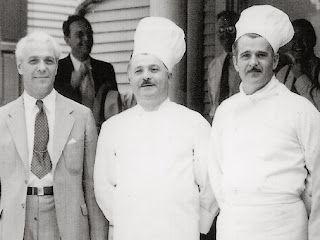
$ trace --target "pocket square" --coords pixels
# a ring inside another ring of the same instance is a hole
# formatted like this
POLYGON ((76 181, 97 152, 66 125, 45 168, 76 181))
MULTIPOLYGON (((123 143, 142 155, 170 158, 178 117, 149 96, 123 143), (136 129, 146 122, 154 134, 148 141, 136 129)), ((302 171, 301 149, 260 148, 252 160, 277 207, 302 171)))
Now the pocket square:
POLYGON ((73 137, 67 144, 70 145, 68 144, 72 144, 77 142, 73 137))

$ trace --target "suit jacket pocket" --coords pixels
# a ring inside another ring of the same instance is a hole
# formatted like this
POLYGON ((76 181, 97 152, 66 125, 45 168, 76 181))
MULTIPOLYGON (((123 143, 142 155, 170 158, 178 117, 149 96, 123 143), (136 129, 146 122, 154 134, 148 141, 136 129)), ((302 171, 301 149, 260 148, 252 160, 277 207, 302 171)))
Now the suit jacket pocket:
POLYGON ((20 158, 13 142, 10 142, 10 143, 0 146, 0 165, 1 167, 0 172, 3 178, 5 176, 10 176, 14 171, 16 167, 16 161, 20 159, 20 158))
POLYGON ((85 141, 81 140, 70 144, 67 144, 63 152, 63 154, 67 171, 72 175, 77 175, 82 173, 83 167, 84 147, 84 142, 85 141))

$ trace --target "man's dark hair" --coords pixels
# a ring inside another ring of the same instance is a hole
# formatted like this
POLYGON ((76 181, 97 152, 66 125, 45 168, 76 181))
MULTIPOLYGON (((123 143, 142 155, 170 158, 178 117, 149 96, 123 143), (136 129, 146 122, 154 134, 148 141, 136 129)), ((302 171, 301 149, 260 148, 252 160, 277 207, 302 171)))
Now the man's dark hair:
MULTIPOLYGON (((237 57, 238 53, 238 40, 241 38, 239 38, 233 43, 232 47, 232 51, 233 55, 237 57)), ((263 37, 261 35, 254 33, 246 33, 248 34, 244 34, 247 36, 254 39, 255 38, 263 37)), ((270 43, 268 42, 270 47, 272 51, 272 56, 274 56, 276 54, 273 49, 270 43)))
POLYGON ((217 18, 218 20, 222 18, 227 19, 229 19, 236 23, 239 19, 240 15, 237 13, 233 11, 229 10, 227 10, 220 12, 217 16, 217 18))
POLYGON ((74 22, 78 21, 82 21, 86 23, 87 27, 90 28, 91 31, 92 29, 90 22, 84 17, 79 15, 70 15, 67 20, 63 22, 63 32, 65 37, 69 37, 70 35, 70 25, 74 22))
POLYGON ((316 45, 317 39, 315 31, 311 23, 305 19, 299 19, 292 21, 292 23, 293 27, 297 27, 304 33, 308 40, 308 44, 309 44, 313 47, 316 45))

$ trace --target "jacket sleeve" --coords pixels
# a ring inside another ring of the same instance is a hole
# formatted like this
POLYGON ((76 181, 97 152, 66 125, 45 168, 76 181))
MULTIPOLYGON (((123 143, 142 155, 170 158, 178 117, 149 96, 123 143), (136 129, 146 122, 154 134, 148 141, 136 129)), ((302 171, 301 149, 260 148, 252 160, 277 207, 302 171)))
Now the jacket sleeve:
POLYGON ((116 177, 116 154, 114 146, 114 130, 111 123, 109 125, 110 119, 103 124, 101 130, 98 141, 96 158, 94 170, 94 183, 96 199, 98 204, 106 217, 109 221, 111 226, 113 226, 113 201, 116 185, 117 184, 116 177))
POLYGON ((299 124, 297 124, 297 134, 303 153, 304 151, 305 166, 308 171, 306 182, 305 195, 304 197, 307 203, 309 202, 310 206, 307 204, 306 208, 311 211, 309 219, 309 227, 308 232, 309 236, 308 240, 314 240, 319 238, 320 234, 320 230, 319 226, 320 222, 320 114, 314 107, 309 104, 304 107, 305 111, 299 115, 299 124))
POLYGON ((195 133, 194 152, 194 170, 196 183, 198 184, 200 192, 200 233, 207 234, 209 231, 215 217, 218 213, 218 205, 214 196, 208 177, 207 159, 208 151, 208 145, 210 130, 210 126, 208 122, 203 119, 203 121, 199 122, 195 128, 196 129, 195 133))
POLYGON ((85 153, 83 179, 83 183, 86 203, 87 205, 89 218, 90 232, 90 239, 93 240, 107 239, 108 233, 108 223, 102 212, 97 204, 94 193, 93 173, 96 149, 97 137, 97 132, 96 128, 95 121, 90 110, 87 116, 85 135, 85 153))

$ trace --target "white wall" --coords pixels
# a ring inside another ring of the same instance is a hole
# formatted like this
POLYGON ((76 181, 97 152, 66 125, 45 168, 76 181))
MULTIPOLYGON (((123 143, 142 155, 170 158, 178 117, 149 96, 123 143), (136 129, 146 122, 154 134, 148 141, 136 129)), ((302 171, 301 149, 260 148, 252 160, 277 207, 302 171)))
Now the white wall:
POLYGON ((129 60, 133 50, 133 38, 136 27, 141 18, 146 17, 150 15, 150 10, 149 8, 150 4, 149 0, 108 0, 95 6, 86 14, 86 18, 91 22, 94 33, 94 44, 91 55, 95 58, 111 63, 114 67, 119 90, 119 92, 123 95, 131 92, 126 71, 129 60))
POLYGON ((63 22, 67 19, 68 15, 74 14, 76 7, 78 4, 78 0, 28 0, 28 14, 28 22, 27 24, 28 32, 38 30, 47 32, 56 38, 56 39, 61 46, 62 55, 60 56, 62 57, 66 56, 70 51, 70 49, 65 42, 63 36, 62 26, 63 22))

